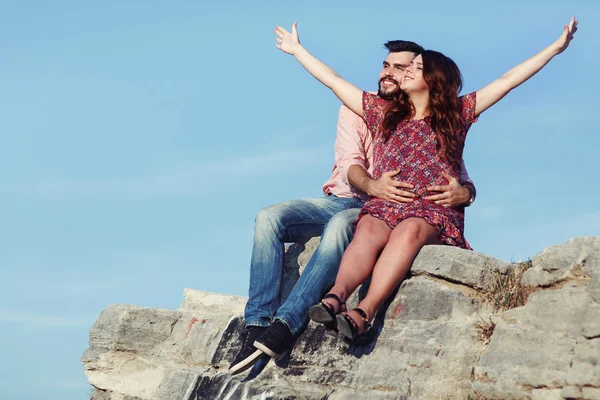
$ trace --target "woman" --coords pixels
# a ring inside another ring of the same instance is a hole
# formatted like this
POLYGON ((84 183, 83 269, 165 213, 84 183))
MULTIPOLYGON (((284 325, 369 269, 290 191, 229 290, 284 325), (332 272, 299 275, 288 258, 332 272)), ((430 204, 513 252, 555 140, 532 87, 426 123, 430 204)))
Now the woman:
POLYGON ((316 322, 327 323, 337 320, 338 329, 351 340, 366 331, 379 308, 404 278, 420 248, 427 244, 446 244, 471 249, 463 235, 464 217, 462 211, 443 207, 428 199, 427 187, 443 184, 438 178, 443 172, 457 178, 465 139, 469 128, 479 115, 540 70, 554 57, 566 49, 577 30, 577 22, 573 17, 557 41, 536 55, 512 69, 503 76, 477 92, 458 97, 462 84, 459 68, 451 59, 438 52, 426 51, 413 59, 400 86, 402 91, 392 103, 363 91, 340 77, 337 73, 314 57, 300 44, 295 22, 291 33, 280 27, 275 28, 278 49, 294 56, 312 75, 332 90, 344 104, 364 119, 373 135, 374 143, 374 179, 391 170, 402 170, 397 178, 413 185, 414 200, 409 204, 389 202, 374 198, 365 204, 357 221, 355 237, 344 254, 335 284, 321 302, 310 309, 310 318, 316 322), (345 312, 345 299, 371 275, 372 279, 367 295, 353 311, 345 312))

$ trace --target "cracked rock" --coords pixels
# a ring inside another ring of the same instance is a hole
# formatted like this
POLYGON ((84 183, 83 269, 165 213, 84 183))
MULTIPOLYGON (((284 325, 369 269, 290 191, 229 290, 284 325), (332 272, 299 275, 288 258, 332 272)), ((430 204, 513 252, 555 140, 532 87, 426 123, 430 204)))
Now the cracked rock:
MULTIPOLYGON (((91 398, 101 400, 293 399, 474 399, 482 397, 488 399, 600 399, 600 238, 578 238, 547 249, 533 259, 533 266, 523 276, 523 283, 534 289, 525 306, 495 314, 483 295, 491 280, 512 273, 515 267, 485 255, 445 246, 425 246, 415 260, 411 275, 382 308, 369 332, 352 344, 328 333, 322 326, 310 323, 296 343, 291 353, 276 362, 263 360, 253 372, 232 376, 226 372, 230 361, 239 349, 245 298, 185 289, 185 299, 178 311, 158 310, 126 305, 110 305, 90 330, 90 347, 84 354, 82 360, 88 380, 95 388, 91 398), (483 323, 494 329, 480 329, 483 323)), ((289 246, 285 262, 284 287, 291 288, 319 241, 313 240, 307 243, 289 246)), ((350 297, 350 308, 364 293, 366 285, 350 297)))

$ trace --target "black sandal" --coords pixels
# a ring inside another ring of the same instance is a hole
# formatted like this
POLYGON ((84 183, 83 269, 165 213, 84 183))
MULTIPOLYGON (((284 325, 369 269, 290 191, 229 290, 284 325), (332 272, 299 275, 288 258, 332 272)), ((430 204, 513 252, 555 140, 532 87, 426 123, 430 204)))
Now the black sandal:
POLYGON ((338 330, 348 338, 352 340, 368 331, 371 327, 371 324, 368 320, 367 314, 360 308, 355 308, 352 310, 357 312, 363 320, 365 324, 363 330, 359 332, 359 327, 356 321, 351 317, 347 314, 339 314, 337 317, 337 324, 338 330))
POLYGON ((312 321, 323 324, 330 325, 331 323, 336 321, 336 314, 337 314, 345 309, 345 305, 338 296, 332 293, 327 293, 322 300, 330 298, 336 300, 338 304, 338 311, 336 312, 333 305, 326 303, 322 301, 319 303, 312 306, 309 310, 309 316, 312 321))

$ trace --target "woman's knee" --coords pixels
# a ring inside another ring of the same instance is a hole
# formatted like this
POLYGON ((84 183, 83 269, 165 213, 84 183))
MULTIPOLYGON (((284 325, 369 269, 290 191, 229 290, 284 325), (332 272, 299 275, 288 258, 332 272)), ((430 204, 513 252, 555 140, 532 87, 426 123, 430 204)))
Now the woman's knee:
POLYGON ((423 245, 432 241, 437 235, 437 229, 429 224, 422 218, 410 218, 401 222, 392 232, 390 236, 390 241, 399 242, 407 244, 423 245))
POLYGON ((367 215, 362 217, 358 224, 354 237, 354 240, 368 242, 377 247, 383 248, 388 241, 391 230, 384 221, 378 219, 367 215))

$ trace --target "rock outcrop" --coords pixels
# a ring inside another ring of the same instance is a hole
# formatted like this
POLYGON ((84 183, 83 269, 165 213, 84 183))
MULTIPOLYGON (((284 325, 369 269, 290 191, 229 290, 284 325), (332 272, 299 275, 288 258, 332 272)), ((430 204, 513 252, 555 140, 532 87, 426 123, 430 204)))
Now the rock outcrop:
MULTIPOLYGON (((320 326, 310 323, 288 356, 276 362, 262 360, 248 373, 233 377, 225 371, 238 349, 243 324, 242 316, 245 298, 190 290, 184 290, 185 299, 179 310, 150 309, 127 305, 111 305, 101 315, 90 331, 90 348, 82 355, 85 372, 95 389, 91 397, 96 400, 301 399, 600 399, 600 237, 583 237, 549 248, 525 264, 507 264, 482 254, 444 246, 425 246, 414 262, 409 276, 379 314, 371 331, 353 343, 329 334, 320 326)), ((303 246, 291 246, 286 255, 286 286, 289 290, 315 246, 315 239, 303 246)), ((358 289, 349 305, 361 295, 358 289)))

